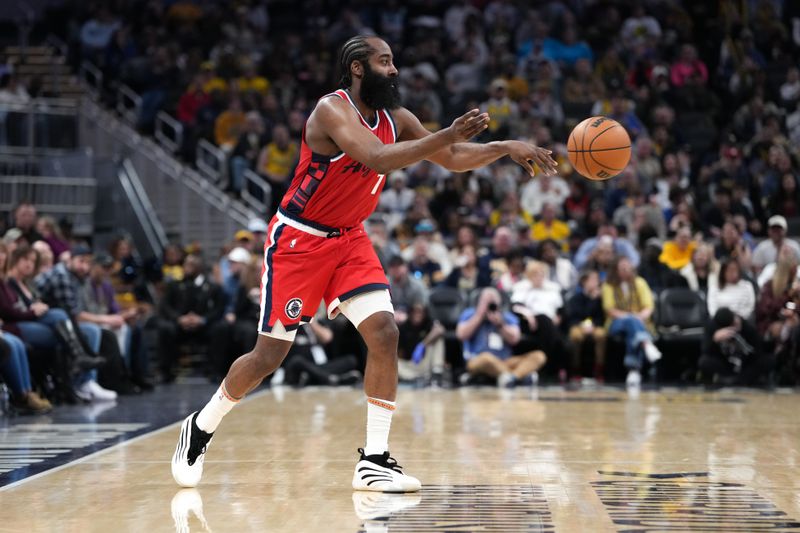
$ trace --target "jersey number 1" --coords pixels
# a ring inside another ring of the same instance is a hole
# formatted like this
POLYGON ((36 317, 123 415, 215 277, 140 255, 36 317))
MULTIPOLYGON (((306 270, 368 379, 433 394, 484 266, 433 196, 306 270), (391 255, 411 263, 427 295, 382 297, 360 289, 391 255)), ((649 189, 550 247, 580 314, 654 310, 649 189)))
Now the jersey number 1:
POLYGON ((385 175, 383 174, 378 174, 378 179, 376 183, 371 192, 372 196, 376 194, 383 179, 385 175))

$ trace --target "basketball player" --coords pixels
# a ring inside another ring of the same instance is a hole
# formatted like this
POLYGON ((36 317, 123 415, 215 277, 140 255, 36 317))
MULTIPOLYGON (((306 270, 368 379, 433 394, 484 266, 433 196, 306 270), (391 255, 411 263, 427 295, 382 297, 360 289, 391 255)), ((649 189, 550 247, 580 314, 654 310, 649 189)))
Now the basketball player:
POLYGON ((368 348, 364 387, 367 398, 367 437, 351 482, 355 490, 390 492, 412 492, 420 490, 420 481, 404 473, 388 450, 388 437, 396 397, 398 328, 395 323, 388 282, 362 223, 375 209, 387 174, 425 159, 459 172, 482 167, 507 155, 533 175, 532 161, 548 174, 556 171, 549 151, 524 142, 508 141, 479 144, 465 142, 488 127, 489 116, 473 109, 454 121, 451 126, 430 134, 413 114, 399 105, 398 74, 389 45, 378 37, 356 36, 345 43, 341 52, 342 88, 320 99, 306 123, 297 172, 270 225, 265 249, 261 293, 260 334, 254 350, 235 361, 217 391, 202 410, 186 417, 172 461, 172 475, 180 486, 195 487, 201 479, 205 454, 219 422, 245 395, 281 365, 300 325, 309 321, 323 298, 331 318, 341 312, 357 328, 368 348))

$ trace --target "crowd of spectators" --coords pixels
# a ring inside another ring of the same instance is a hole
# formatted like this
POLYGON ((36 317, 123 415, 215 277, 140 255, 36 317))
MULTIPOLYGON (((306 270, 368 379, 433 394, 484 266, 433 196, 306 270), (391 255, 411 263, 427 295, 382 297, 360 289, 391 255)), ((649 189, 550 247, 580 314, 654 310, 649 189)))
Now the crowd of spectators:
MULTIPOLYGON (((337 87, 336 50, 343 41, 357 33, 377 33, 391 43, 405 104, 430 129, 441 127, 472 106, 489 111, 492 122, 478 142, 510 138, 527 139, 552 150, 560 164, 558 176, 530 176, 505 159, 474 172, 449 172, 426 161, 392 173, 367 228, 391 282, 398 321, 407 340, 401 356, 433 375, 464 362, 450 335, 441 331, 432 300, 447 287, 460 293, 463 307, 501 329, 511 311, 520 330, 517 344, 506 330, 508 357, 537 353, 535 367, 560 379, 591 375, 601 380, 617 349, 632 387, 641 380, 641 371, 661 358, 654 315, 659 293, 684 286, 702 295, 711 320, 694 366, 712 379, 755 383, 777 375, 782 382, 797 379, 797 263, 800 247, 791 237, 800 226, 798 175, 800 128, 800 5, 780 0, 708 3, 683 1, 591 2, 445 1, 301 3, 253 1, 149 2, 119 0, 100 4, 67 3, 54 15, 70 21, 68 39, 75 59, 91 60, 103 70, 108 90, 124 82, 143 97, 138 127, 149 132, 158 109, 174 114, 186 127, 184 155, 191 162, 196 141, 205 137, 228 153, 230 193, 240 193, 248 167, 261 175, 274 187, 272 210, 291 179, 305 120, 318 98, 337 87), (564 140, 574 124, 595 113, 612 117, 626 127, 633 141, 631 164, 616 178, 600 183, 581 179, 569 165, 564 140), (489 312, 479 289, 498 288, 500 312, 489 312), (587 366, 584 355, 590 345, 602 346, 587 366)), ((235 323, 254 312, 252 298, 229 299, 231 294, 252 294, 260 239, 240 234, 218 262, 206 251, 207 273, 220 283, 224 303, 213 309, 233 353, 249 339, 235 323)), ((211 327, 205 314, 188 305, 175 332, 211 327)), ((164 253, 163 279, 180 270, 183 250, 174 247, 164 253)), ((532 381, 508 367, 491 366, 503 384, 532 381)), ((359 368, 363 358, 342 327, 346 341, 335 357, 353 355, 359 368)), ((225 359, 208 364, 216 373, 227 364, 225 359)))

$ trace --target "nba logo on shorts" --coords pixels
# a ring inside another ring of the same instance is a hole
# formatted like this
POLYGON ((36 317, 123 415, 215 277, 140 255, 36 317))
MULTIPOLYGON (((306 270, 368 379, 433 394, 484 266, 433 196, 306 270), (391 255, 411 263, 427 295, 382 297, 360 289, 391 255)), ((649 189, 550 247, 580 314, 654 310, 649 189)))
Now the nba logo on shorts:
POLYGON ((299 317, 301 313, 303 304, 302 300, 298 298, 293 298, 287 302, 285 308, 285 312, 288 317, 292 319, 295 319, 299 317))

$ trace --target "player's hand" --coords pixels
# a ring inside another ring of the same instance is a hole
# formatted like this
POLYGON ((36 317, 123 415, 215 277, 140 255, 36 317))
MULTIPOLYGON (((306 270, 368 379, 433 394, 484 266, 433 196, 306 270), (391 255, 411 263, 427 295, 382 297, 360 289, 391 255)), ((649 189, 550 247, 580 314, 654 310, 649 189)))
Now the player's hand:
POLYGON ((537 146, 533 144, 519 141, 508 141, 508 154, 514 161, 520 165, 532 176, 536 173, 533 164, 535 164, 546 174, 555 176, 557 164, 555 160, 551 157, 552 151, 537 146))
POLYGON ((480 113, 479 109, 472 109, 460 117, 454 120, 451 126, 447 129, 452 139, 452 143, 467 141, 476 135, 488 128, 489 118, 488 113, 480 113))

